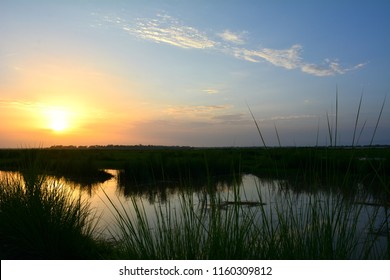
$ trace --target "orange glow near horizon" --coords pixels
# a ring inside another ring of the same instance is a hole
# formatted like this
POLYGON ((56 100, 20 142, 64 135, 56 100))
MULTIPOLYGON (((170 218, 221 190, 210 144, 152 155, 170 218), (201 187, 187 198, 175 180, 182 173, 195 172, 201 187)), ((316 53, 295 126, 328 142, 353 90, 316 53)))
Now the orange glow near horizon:
POLYGON ((134 124, 152 115, 150 108, 146 109, 143 101, 140 97, 142 92, 137 84, 108 73, 94 66, 90 67, 88 61, 84 63, 70 63, 73 59, 61 59, 57 57, 53 60, 44 58, 40 60, 36 58, 31 61, 25 61, 23 66, 13 72, 11 80, 18 81, 7 85, 0 85, 0 92, 4 93, 0 98, 0 117, 5 120, 0 130, 6 137, 4 142, 13 143, 18 146, 30 143, 47 146, 54 145, 83 145, 127 143, 131 141, 137 141, 137 134, 128 132, 133 130, 134 124))

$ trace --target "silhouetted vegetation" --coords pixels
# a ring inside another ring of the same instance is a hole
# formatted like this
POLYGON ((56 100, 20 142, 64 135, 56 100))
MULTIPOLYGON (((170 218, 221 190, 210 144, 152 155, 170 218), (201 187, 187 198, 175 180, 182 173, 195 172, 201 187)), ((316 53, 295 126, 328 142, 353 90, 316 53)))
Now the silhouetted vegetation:
POLYGON ((0 182, 0 255, 1 259, 84 259, 99 258, 101 252, 105 250, 101 243, 94 238, 95 226, 94 216, 89 207, 87 201, 72 197, 70 190, 66 190, 54 182, 49 183, 44 177, 29 172, 29 176, 14 178, 2 178, 0 182))
POLYGON ((375 175, 384 174, 390 172, 390 147, 312 147, 270 148, 266 149, 257 147, 249 148, 199 148, 183 147, 177 148, 157 146, 131 146, 127 148, 73 148, 62 149, 58 148, 40 149, 0 149, 0 169, 19 171, 25 164, 26 160, 32 160, 39 161, 42 173, 61 176, 72 179, 81 178, 103 181, 110 177, 101 170, 108 169, 117 169, 125 171, 123 175, 130 179, 134 179, 139 182, 190 178, 209 177, 242 173, 249 173, 263 176, 295 176, 334 179, 347 173, 358 180, 375 175), (26 151, 29 155, 30 159, 26 159, 26 151))
POLYGON ((375 251, 375 241, 381 233, 387 235, 387 245, 389 239, 388 208, 390 188, 388 176, 390 151, 389 147, 266 148, 160 148, 140 147, 136 149, 104 149, 100 148, 0 150, 0 169, 20 171, 20 177, 0 181, 0 237, 1 257, 8 259, 68 259, 133 258, 141 259, 166 258, 196 259, 247 258, 299 259, 389 258, 389 247, 379 253, 375 251), (118 175, 118 189, 129 197, 135 213, 128 213, 124 204, 121 209, 112 204, 120 231, 114 235, 111 241, 99 239, 99 233, 94 224, 94 213, 88 208, 88 202, 73 197, 71 192, 45 179, 47 174, 64 177, 74 181, 90 180, 103 181, 109 177, 103 174, 106 168, 115 168, 121 170, 118 175), (250 207, 241 202, 238 194, 241 177, 246 172, 266 178, 278 178, 287 195, 292 192, 308 192, 314 194, 303 210, 289 194, 271 206, 263 202, 261 197, 250 207), (168 203, 155 205, 156 225, 151 222, 136 199, 137 195, 149 196, 151 200, 159 193, 159 201, 164 201, 164 192, 174 189, 179 192, 181 209, 171 209, 168 203), (358 218, 363 206, 369 204, 386 209, 386 214, 378 229, 373 226, 378 214, 374 211, 365 228, 369 233, 362 242, 362 233, 357 230, 358 218), (218 183, 222 180, 234 187, 234 195, 224 202, 217 192, 218 183), (354 194, 360 192, 362 187, 376 200, 358 200, 354 194), (329 198, 317 197, 317 190, 329 191, 329 198), (193 193, 199 194, 200 202, 195 204, 193 200, 193 193))

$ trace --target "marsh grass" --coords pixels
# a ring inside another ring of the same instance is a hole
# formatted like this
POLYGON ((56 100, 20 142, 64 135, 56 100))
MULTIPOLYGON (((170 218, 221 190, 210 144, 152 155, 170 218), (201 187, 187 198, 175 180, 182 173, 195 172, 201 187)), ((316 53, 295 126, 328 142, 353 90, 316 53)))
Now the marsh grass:
POLYGON ((112 210, 115 214, 119 231, 112 231, 119 258, 132 259, 353 259, 386 258, 385 253, 376 250, 376 238, 365 233, 373 227, 378 214, 373 211, 365 224, 360 220, 364 205, 346 201, 337 195, 315 195, 305 199, 287 193, 275 201, 265 201, 258 191, 257 203, 255 207, 250 207, 241 199, 240 190, 237 185, 227 197, 215 192, 210 193, 206 192, 197 197, 191 192, 182 192, 179 199, 180 208, 175 208, 169 203, 162 205, 155 205, 153 214, 147 213, 142 202, 134 198, 130 199, 129 204, 121 203, 116 207, 117 203, 107 196, 112 210), (231 201, 226 208, 226 201, 231 201))
POLYGON ((117 246, 121 253, 122 258, 141 259, 206 259, 247 258, 250 228, 253 221, 247 215, 243 216, 242 208, 237 205, 225 210, 220 207, 221 197, 204 193, 202 199, 196 198, 189 192, 182 192, 179 199, 179 209, 172 208, 170 203, 154 206, 154 216, 147 215, 143 204, 132 197, 129 205, 122 204, 118 207, 108 196, 117 219, 120 231, 114 234, 117 246))
MULTIPOLYGON (((227 194, 216 191, 212 181, 201 191, 191 185, 191 180, 182 180, 183 185, 178 198, 179 203, 155 203, 152 214, 137 196, 130 196, 128 203, 117 203, 114 198, 107 196, 108 204, 116 218, 116 222, 111 231, 112 238, 109 242, 99 241, 94 215, 87 203, 58 184, 35 172, 34 164, 30 171, 26 168, 20 177, 4 179, 0 184, 0 241, 2 258, 53 259, 82 259, 86 258, 129 259, 346 259, 389 258, 389 231, 387 206, 368 212, 365 204, 359 203, 354 199, 347 199, 340 193, 331 189, 325 195, 322 188, 313 191, 310 196, 300 196, 289 186, 282 188, 283 181, 276 182, 275 188, 280 188, 281 196, 277 199, 271 200, 260 191, 261 184, 257 185, 257 197, 247 197, 240 187, 240 180, 231 180, 236 182, 227 194), (378 242, 382 233, 387 234, 387 248, 378 248, 378 242), (361 221, 362 214, 367 215, 367 220, 361 221), (246 203, 250 199, 254 204, 246 203)), ((369 162, 369 166, 375 170, 383 188, 388 186, 386 169, 369 162)), ((316 176, 309 176, 307 182, 315 187, 316 176)), ((312 165, 313 169, 320 173, 322 169, 312 165)), ((324 162, 332 167, 333 162, 324 162)), ((362 196, 360 201, 365 201, 366 197, 362 196)), ((300 177, 295 184, 302 182, 300 177)))
POLYGON ((57 182, 49 179, 37 172, 39 161, 36 157, 35 152, 27 151, 25 157, 26 161, 22 169, 22 175, 9 176, 1 179, 0 184, 0 236, 1 258, 8 259, 85 259, 99 257, 99 246, 94 237, 97 231, 96 216, 90 208, 89 204, 80 197, 74 197, 73 193, 57 182))
POLYGON ((284 199, 286 204, 277 203, 276 210, 278 225, 278 244, 276 244, 281 258, 296 259, 340 259, 363 258, 363 252, 358 252, 358 245, 363 233, 357 229, 360 212, 362 208, 354 205, 346 203, 338 197, 313 195, 309 197, 308 201, 299 202, 300 207, 295 206, 290 199, 284 199))

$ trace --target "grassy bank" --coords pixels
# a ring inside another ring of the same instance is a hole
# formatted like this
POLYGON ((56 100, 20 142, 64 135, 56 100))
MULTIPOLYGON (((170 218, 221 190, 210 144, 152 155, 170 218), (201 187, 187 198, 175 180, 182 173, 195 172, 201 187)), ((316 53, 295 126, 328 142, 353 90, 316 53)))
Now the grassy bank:
POLYGON ((90 209, 87 201, 82 201, 80 197, 74 197, 71 192, 55 182, 49 181, 43 176, 30 172, 29 175, 2 178, 0 182, 0 252, 1 259, 89 259, 99 258, 104 248, 100 242, 95 239, 96 223, 94 214, 90 209))

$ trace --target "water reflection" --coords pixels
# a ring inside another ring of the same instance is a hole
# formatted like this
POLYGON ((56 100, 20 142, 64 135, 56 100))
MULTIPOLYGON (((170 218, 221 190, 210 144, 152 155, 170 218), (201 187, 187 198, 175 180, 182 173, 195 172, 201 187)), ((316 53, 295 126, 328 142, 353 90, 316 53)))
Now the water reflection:
POLYGON ((125 176, 124 171, 117 171, 117 185, 121 195, 128 197, 136 196, 147 200, 147 202, 151 204, 157 203, 167 203, 172 197, 177 196, 177 194, 185 189, 189 190, 194 193, 203 192, 205 191, 210 192, 223 191, 229 187, 241 185, 242 179, 242 175, 237 176, 233 175, 229 175, 214 177, 199 177, 196 179, 183 179, 183 178, 175 180, 155 180, 140 182, 135 181, 137 180, 129 180, 127 176, 125 176))

